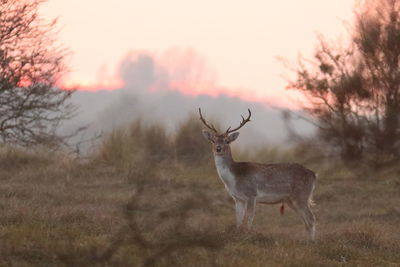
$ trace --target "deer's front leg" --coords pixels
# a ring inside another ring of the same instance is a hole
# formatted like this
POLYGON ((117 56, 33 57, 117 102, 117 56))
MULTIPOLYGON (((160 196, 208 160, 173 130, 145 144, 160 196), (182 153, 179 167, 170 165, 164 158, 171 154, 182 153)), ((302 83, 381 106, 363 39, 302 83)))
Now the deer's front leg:
POLYGON ((238 199, 235 199, 236 218, 236 227, 238 228, 242 228, 244 222, 243 222, 246 209, 246 202, 238 199))
MULTIPOLYGON (((245 221, 247 221, 247 229, 250 230, 252 225, 255 213, 255 210, 256 202, 255 198, 249 198, 246 202, 246 208, 245 217, 245 221)), ((244 221, 243 223, 245 223, 244 221)))

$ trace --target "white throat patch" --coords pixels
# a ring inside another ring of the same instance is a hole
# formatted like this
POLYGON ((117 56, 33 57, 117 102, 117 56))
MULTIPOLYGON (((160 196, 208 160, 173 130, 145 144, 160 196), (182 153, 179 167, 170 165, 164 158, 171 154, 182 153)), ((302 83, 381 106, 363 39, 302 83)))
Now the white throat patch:
POLYGON ((219 156, 215 156, 215 163, 218 174, 221 179, 225 185, 226 189, 229 191, 233 190, 235 186, 236 183, 235 182, 234 176, 226 162, 226 159, 223 157, 219 156))

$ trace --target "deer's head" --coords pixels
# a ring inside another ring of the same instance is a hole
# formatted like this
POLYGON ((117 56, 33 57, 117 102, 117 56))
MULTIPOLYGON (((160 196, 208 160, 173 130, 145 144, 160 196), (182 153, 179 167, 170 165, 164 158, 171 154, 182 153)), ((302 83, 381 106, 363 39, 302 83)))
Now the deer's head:
POLYGON ((213 151, 214 155, 224 155, 230 152, 230 143, 236 140, 239 135, 238 130, 242 127, 248 122, 250 121, 251 113, 250 109, 248 109, 249 116, 245 119, 242 115, 242 120, 239 126, 233 129, 232 130, 230 126, 224 133, 219 133, 213 125, 206 122, 202 115, 200 107, 199 110, 200 119, 203 123, 209 130, 202 129, 203 136, 212 143, 213 151))

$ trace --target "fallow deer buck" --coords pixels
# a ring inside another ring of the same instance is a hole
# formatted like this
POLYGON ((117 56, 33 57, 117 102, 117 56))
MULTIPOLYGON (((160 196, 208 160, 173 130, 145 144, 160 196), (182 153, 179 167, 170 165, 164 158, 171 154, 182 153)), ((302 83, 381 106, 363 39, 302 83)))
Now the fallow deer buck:
POLYGON ((233 129, 230 127, 223 133, 219 133, 213 125, 206 122, 199 107, 200 119, 205 126, 212 131, 204 130, 202 132, 205 138, 211 142, 217 171, 227 190, 234 200, 236 209, 236 224, 239 229, 250 229, 254 216, 256 203, 271 204, 282 203, 281 212, 283 212, 283 205, 286 204, 293 209, 301 217, 312 240, 315 238, 315 218, 310 208, 313 199, 311 199, 315 184, 316 176, 314 172, 298 164, 292 163, 287 163, 265 164, 250 162, 237 162, 233 160, 230 145, 240 135, 237 131, 250 121, 251 112, 248 108, 248 117, 245 119, 242 115, 242 120, 239 126, 233 129))

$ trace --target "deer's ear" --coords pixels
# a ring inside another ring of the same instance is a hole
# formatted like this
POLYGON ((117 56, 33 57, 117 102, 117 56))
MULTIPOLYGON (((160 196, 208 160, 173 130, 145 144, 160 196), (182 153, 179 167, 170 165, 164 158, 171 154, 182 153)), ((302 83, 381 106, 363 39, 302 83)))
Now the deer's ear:
POLYGON ((228 137, 227 142, 230 143, 236 140, 239 135, 239 132, 237 132, 230 134, 228 137))
POLYGON ((213 143, 215 143, 214 136, 213 134, 208 131, 203 129, 202 132, 203 136, 208 140, 213 143))

